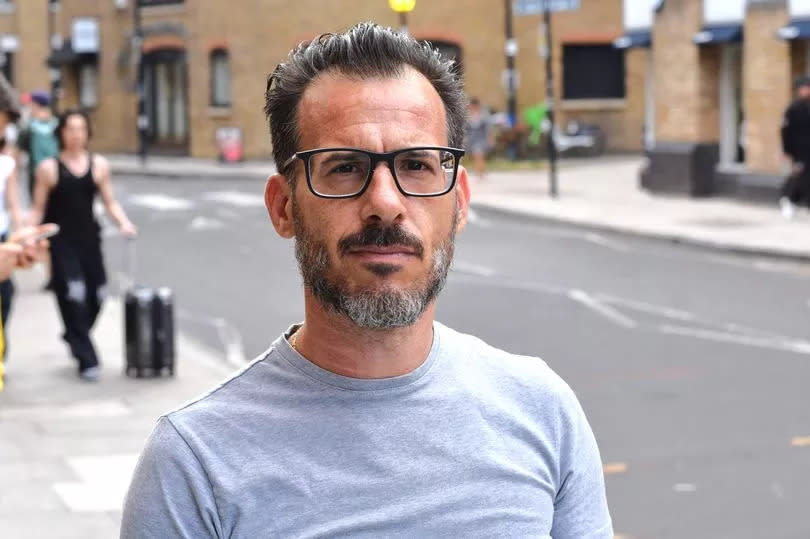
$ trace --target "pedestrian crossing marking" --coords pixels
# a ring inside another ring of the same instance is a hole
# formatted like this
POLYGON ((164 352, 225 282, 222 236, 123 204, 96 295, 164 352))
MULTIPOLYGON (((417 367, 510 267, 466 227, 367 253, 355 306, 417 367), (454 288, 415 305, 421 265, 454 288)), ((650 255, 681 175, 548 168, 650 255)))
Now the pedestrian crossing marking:
POLYGON ((51 486, 56 493, 72 512, 99 512, 120 511, 138 459, 136 454, 92 457, 78 457, 66 459, 69 466, 80 480, 72 483, 65 482, 57 483, 51 486))

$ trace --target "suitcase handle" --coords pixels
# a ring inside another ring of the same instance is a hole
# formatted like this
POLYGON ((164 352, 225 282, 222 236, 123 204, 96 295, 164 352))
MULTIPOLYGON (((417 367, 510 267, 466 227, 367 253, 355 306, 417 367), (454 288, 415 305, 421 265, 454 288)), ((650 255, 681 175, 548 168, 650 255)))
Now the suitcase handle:
POLYGON ((124 281, 122 289, 125 290, 134 286, 136 281, 137 257, 136 240, 132 237, 124 237, 125 245, 123 251, 123 272, 122 276, 124 281))

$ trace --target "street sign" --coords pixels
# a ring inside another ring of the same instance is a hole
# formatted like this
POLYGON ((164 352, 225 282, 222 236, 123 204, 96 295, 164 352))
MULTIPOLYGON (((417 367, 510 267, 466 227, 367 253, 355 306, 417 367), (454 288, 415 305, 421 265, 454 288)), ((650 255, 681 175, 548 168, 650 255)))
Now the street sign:
POLYGON ((535 15, 542 14, 548 3, 548 9, 552 12, 576 10, 580 8, 581 0, 514 0, 514 14, 519 16, 522 15, 535 15))

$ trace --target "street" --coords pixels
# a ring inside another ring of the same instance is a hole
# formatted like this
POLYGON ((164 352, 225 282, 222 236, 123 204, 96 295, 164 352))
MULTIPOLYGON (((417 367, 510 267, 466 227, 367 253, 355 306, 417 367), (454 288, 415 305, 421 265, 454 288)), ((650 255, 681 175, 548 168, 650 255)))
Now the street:
MULTIPOLYGON (((467 228, 458 238, 453 272, 438 304, 438 319, 455 329, 476 335, 511 352, 540 356, 574 388, 588 415, 600 446, 616 534, 634 538, 700 537, 803 538, 810 536, 810 389, 810 263, 751 257, 552 224, 476 209, 467 228)), ((138 229, 136 281, 152 286, 167 285, 176 291, 179 331, 235 362, 260 354, 283 330, 303 317, 302 291, 291 242, 277 238, 264 208, 262 182, 234 179, 174 180, 116 177, 116 192, 138 229)), ((119 238, 106 241, 107 264, 112 277, 122 274, 125 253, 119 238)))

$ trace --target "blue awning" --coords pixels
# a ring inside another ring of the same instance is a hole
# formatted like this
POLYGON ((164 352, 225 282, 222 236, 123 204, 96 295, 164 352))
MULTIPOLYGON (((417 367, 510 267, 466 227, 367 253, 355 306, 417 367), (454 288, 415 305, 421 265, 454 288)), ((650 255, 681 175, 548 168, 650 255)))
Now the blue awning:
POLYGON ((777 35, 781 38, 785 40, 806 39, 810 38, 810 19, 797 19, 791 21, 789 24, 781 28, 777 31, 777 35))
POLYGON ((693 37, 693 42, 698 45, 704 45, 730 43, 736 43, 742 41, 743 35, 743 29, 741 24, 725 24, 723 25, 707 25, 698 33, 693 37))
POLYGON ((614 48, 625 49, 636 47, 651 47, 651 32, 648 30, 641 30, 639 31, 633 31, 629 32, 613 41, 614 48))

